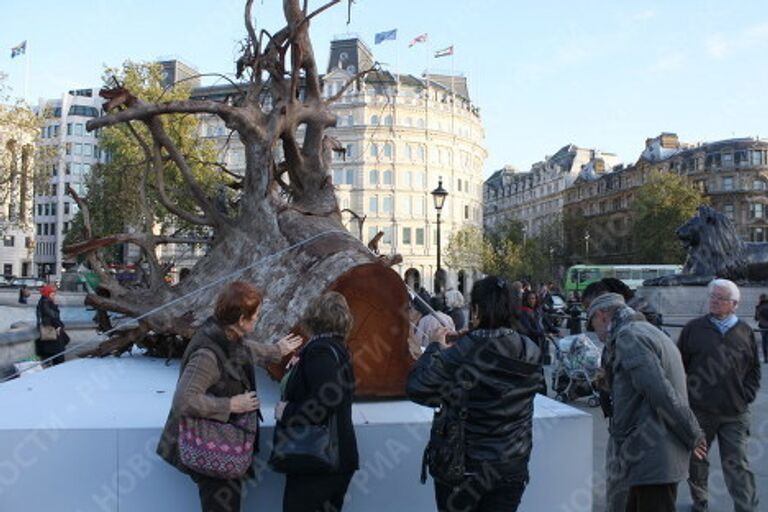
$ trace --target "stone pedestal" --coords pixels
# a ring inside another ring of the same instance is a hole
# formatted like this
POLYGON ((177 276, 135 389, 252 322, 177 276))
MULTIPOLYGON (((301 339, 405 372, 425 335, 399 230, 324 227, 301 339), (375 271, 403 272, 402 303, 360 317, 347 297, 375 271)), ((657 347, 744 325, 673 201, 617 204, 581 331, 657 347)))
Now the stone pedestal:
MULTIPOLYGON (((155 456, 155 448, 170 406, 178 375, 178 361, 166 366, 165 361, 136 355, 118 358, 77 360, 0 385, 0 511, 43 510, 146 512, 176 510, 200 510, 194 482, 155 456)), ((354 403, 353 419, 357 433, 361 465, 351 484, 346 512, 402 511, 420 512, 435 509, 431 480, 426 486, 419 483, 422 452, 429 434, 432 410, 404 401, 354 403)), ((562 510, 592 512, 592 416, 544 397, 536 396, 534 426, 534 449, 530 466, 531 479, 519 510, 533 512, 562 510)), ((260 479, 249 486, 243 510, 280 511, 284 477, 269 471, 264 462, 269 454, 273 425, 273 406, 278 396, 277 386, 260 369, 257 374, 265 420, 256 468, 260 479)))

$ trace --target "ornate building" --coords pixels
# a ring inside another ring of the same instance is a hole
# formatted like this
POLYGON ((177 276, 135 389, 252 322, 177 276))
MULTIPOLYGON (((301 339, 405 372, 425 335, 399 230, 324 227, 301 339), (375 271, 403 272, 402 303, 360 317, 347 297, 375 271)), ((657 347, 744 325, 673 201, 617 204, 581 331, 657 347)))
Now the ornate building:
POLYGON ((534 164, 529 172, 519 172, 514 168, 509 166, 495 172, 484 184, 484 206, 483 221, 486 230, 492 230, 507 220, 517 220, 522 222, 527 236, 537 236, 546 225, 559 221, 563 212, 565 192, 574 182, 584 169, 599 173, 618 164, 618 160, 615 154, 601 152, 597 150, 577 147, 571 144, 563 147, 551 156, 547 156, 545 160, 534 164))
POLYGON ((32 202, 34 183, 34 169, 35 143, 37 132, 34 113, 24 108, 0 105, 0 240, 0 271, 2 276, 32 276, 34 272, 34 231, 32 202))
POLYGON ((590 225, 600 227, 590 232, 591 257, 602 261, 625 262, 631 259, 632 251, 630 207, 637 190, 653 172, 674 172, 686 177, 708 197, 712 206, 726 215, 733 221, 740 236, 746 241, 766 241, 768 229, 766 218, 768 201, 768 140, 753 138, 739 138, 693 145, 681 143, 675 133, 663 133, 657 137, 646 140, 646 147, 635 165, 610 172, 590 174, 583 173, 566 193, 564 209, 567 215, 586 219, 590 225))
MULTIPOLYGON (((436 214, 430 192, 437 187, 440 180, 449 193, 441 216, 441 234, 443 251, 452 232, 466 226, 481 226, 482 167, 486 157, 484 133, 478 109, 470 100, 465 77, 460 76, 430 75, 422 77, 377 72, 351 84, 330 107, 337 117, 337 125, 327 133, 337 139, 344 151, 334 154, 331 171, 344 222, 351 233, 367 243, 380 232, 384 233, 377 247, 381 254, 401 254, 404 262, 394 268, 414 287, 423 286, 431 290, 436 269, 436 214)), ((323 77, 325 98, 334 96, 361 70, 369 69, 374 61, 371 51, 359 38, 332 41, 327 74, 323 77)), ((201 128, 202 135, 217 141, 230 171, 241 172, 244 167, 243 149, 240 142, 229 138, 229 132, 216 118, 204 117, 201 128)), ((472 269, 447 269, 449 285, 467 292, 474 278, 472 269)), ((197 88, 192 96, 224 100, 232 91, 230 86, 197 88)))

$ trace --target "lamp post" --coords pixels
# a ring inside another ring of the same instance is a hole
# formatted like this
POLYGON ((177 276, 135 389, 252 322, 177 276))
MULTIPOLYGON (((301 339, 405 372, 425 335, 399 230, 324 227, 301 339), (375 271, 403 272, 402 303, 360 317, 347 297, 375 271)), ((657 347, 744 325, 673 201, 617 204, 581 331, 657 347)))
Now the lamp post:
POLYGON ((590 235, 588 230, 586 230, 585 233, 584 237, 585 245, 585 263, 589 262, 588 261, 589 253, 589 243, 590 235))
POLYGON ((442 291, 443 282, 443 278, 441 266, 441 234, 440 227, 441 211, 444 205, 448 193, 442 186, 442 176, 439 179, 438 187, 431 192, 433 199, 437 215, 437 230, 436 234, 437 250, 437 270, 435 274, 434 290, 438 293, 442 291))

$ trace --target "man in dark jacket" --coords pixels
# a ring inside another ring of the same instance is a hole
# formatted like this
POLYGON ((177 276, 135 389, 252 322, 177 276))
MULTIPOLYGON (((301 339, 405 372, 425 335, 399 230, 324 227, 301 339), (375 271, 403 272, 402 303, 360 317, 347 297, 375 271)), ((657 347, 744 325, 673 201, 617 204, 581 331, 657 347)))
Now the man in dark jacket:
MULTIPOLYGON (((708 445, 718 438, 725 482, 734 501, 736 512, 757 512, 758 506, 754 476, 749 467, 746 451, 750 425, 749 404, 754 400, 760 385, 761 371, 756 341, 751 327, 734 315, 740 298, 739 288, 732 282, 724 279, 716 279, 709 284, 709 314, 691 321, 682 330, 678 344, 686 370, 688 391, 692 407, 705 433, 708 445)), ((708 511, 708 462, 706 458, 702 460, 691 459, 689 484, 694 503, 694 512, 708 511)))
POLYGON ((764 361, 764 363, 768 364, 768 295, 764 294, 761 294, 755 312, 755 319, 758 323, 758 327, 762 330, 762 346, 764 361))
POLYGON ((606 493, 609 512, 631 511, 674 512, 678 482, 685 478, 690 455, 694 450, 699 457, 707 453, 703 434, 688 404, 684 370, 680 355, 672 341, 661 331, 646 321, 644 317, 626 305, 622 296, 614 292, 596 297, 591 303, 588 315, 597 334, 610 350, 607 381, 614 407, 609 429, 610 433, 606 461, 608 478, 606 493))

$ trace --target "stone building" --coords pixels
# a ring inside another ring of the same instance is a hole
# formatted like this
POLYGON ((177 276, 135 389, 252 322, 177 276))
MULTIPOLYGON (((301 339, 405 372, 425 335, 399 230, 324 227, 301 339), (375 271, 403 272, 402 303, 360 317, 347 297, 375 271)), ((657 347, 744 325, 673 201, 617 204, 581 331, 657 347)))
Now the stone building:
POLYGON ((509 165, 491 175, 484 185, 484 205, 483 222, 486 230, 493 230, 507 220, 516 220, 522 222, 526 236, 538 236, 544 227, 560 220, 562 215, 566 190, 571 187, 581 172, 586 169, 590 172, 602 173, 606 168, 610 169, 619 163, 616 155, 593 149, 583 148, 571 144, 561 148, 554 155, 545 157, 543 161, 535 163, 528 172, 519 172, 509 165))
POLYGON ((662 133, 657 137, 647 139, 644 151, 634 165, 609 172, 588 174, 582 173, 565 195, 564 211, 567 215, 584 219, 593 227, 589 234, 590 259, 605 262, 630 262, 634 251, 630 234, 631 222, 630 207, 638 189, 653 172, 674 172, 686 177, 708 197, 712 206, 732 219, 740 236, 746 241, 766 241, 768 228, 766 217, 768 205, 768 141, 756 138, 742 138, 695 144, 681 143, 675 133, 662 133))
POLYGON ((33 198, 35 145, 37 134, 35 114, 31 111, 23 107, 0 105, 0 240, 0 271, 2 276, 34 276, 34 232, 32 198, 33 198))
MULTIPOLYGON (((383 254, 401 254, 404 262, 394 268, 414 287, 423 286, 431 290, 436 269, 436 214, 430 192, 437 187, 440 179, 449 193, 441 216, 441 234, 443 251, 452 232, 466 226, 480 227, 482 223, 482 170, 486 155, 483 129, 478 109, 469 98, 466 78, 462 76, 431 75, 419 77, 382 71, 367 75, 365 79, 352 84, 331 107, 337 118, 337 125, 327 133, 337 139, 345 152, 334 154, 331 171, 345 225, 356 236, 367 243, 379 232, 384 232, 377 249, 383 254)), ((368 69, 374 61, 371 51, 359 38, 332 41, 328 68, 323 80, 325 97, 334 96, 360 70, 368 69)), ((232 172, 241 173, 245 166, 242 146, 216 117, 202 116, 201 134, 219 143, 223 160, 232 172)), ((447 269, 449 285, 467 292, 475 276, 472 269, 447 269)), ((193 91, 193 97, 225 100, 233 91, 231 85, 199 88, 193 91)))

